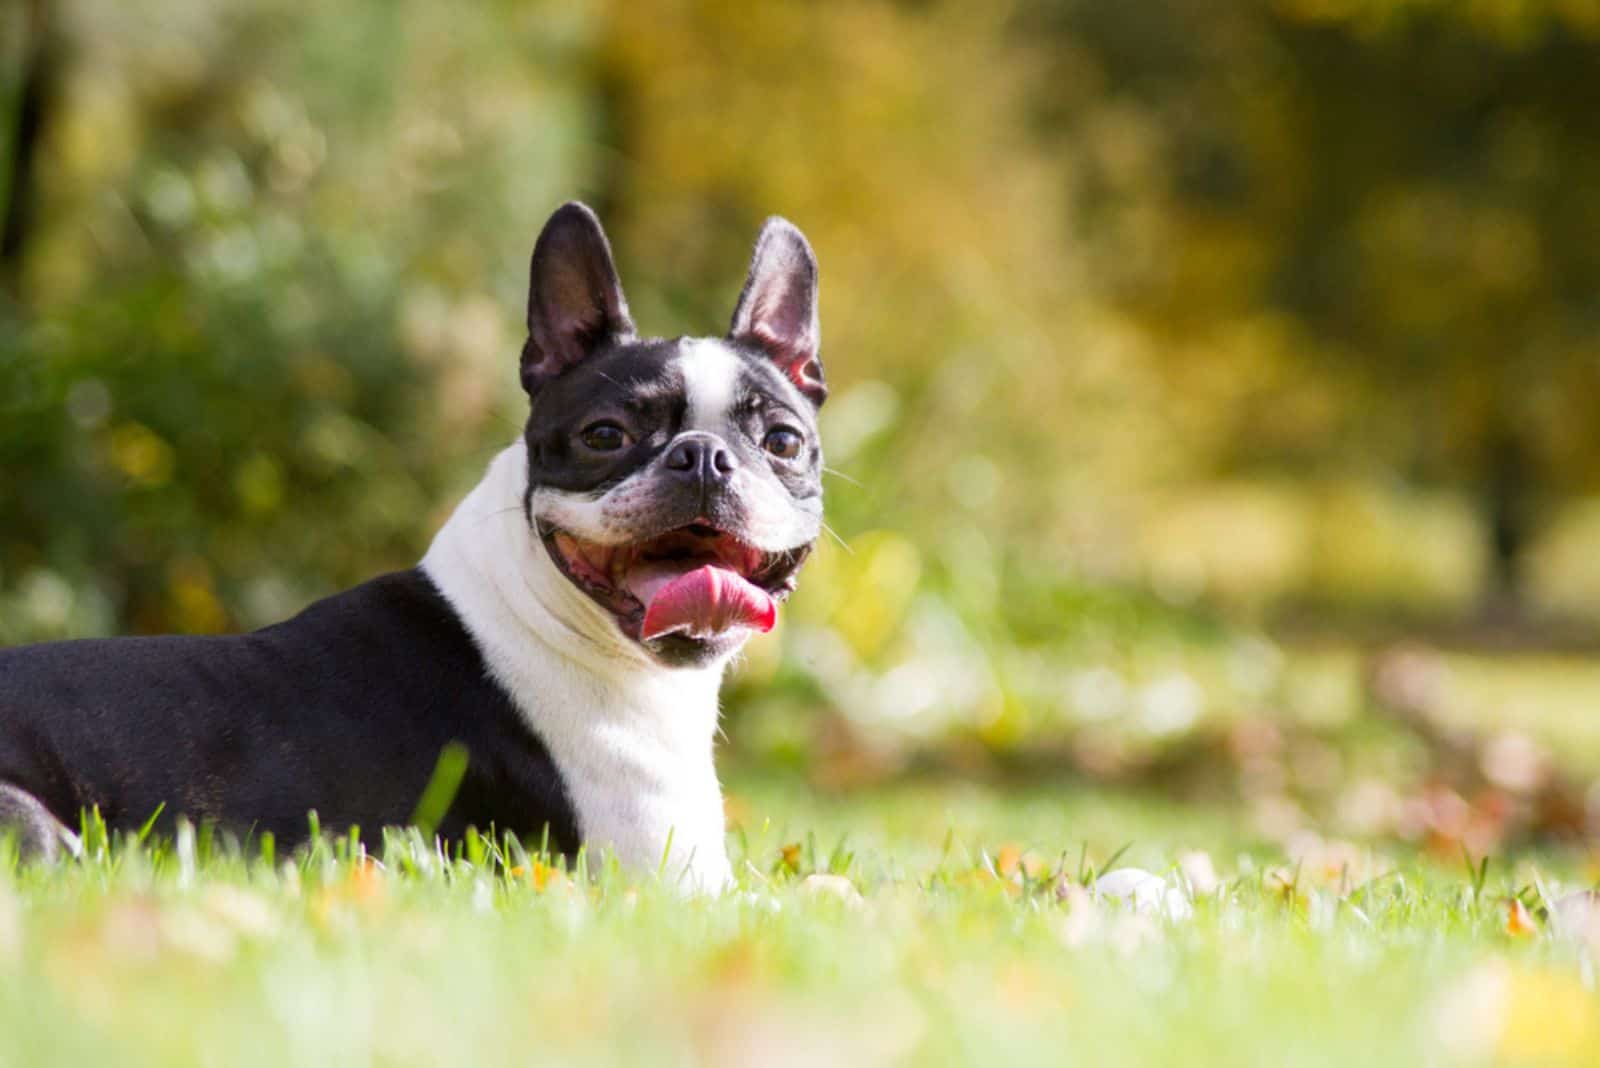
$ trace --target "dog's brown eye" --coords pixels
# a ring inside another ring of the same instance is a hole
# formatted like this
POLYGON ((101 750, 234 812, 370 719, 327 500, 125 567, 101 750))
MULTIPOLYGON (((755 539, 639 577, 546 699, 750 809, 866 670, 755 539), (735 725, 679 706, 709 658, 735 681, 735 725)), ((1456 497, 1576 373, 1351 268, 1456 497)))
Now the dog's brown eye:
POLYGON ((580 438, 587 447, 598 452, 613 452, 622 449, 628 442, 628 436, 621 426, 613 422, 603 421, 588 425, 581 433, 580 438))
POLYGON ((769 430, 763 442, 763 447, 771 454, 783 459, 792 459, 799 455, 803 444, 803 439, 799 432, 787 427, 778 427, 769 430))

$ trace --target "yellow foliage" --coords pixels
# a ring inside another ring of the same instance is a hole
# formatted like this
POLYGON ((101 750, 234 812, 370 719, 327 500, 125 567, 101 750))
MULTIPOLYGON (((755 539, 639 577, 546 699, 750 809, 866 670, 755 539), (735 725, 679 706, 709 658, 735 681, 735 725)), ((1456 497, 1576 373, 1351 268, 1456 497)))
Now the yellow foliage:
POLYGON ((871 658, 895 636, 916 591, 922 570, 921 554, 906 537, 893 531, 875 530, 853 537, 847 550, 825 542, 819 546, 795 605, 802 617, 834 627, 860 657, 871 658))
POLYGON ((1543 1063, 1593 1051, 1600 1038, 1600 1004, 1575 975, 1545 970, 1514 972, 1509 988, 1498 1052, 1507 1060, 1520 1063, 1543 1063))
POLYGON ((174 457, 170 445, 146 426, 130 422, 121 424, 111 432, 108 443, 109 459, 114 467, 136 485, 148 487, 157 487, 169 482, 174 470, 174 457))

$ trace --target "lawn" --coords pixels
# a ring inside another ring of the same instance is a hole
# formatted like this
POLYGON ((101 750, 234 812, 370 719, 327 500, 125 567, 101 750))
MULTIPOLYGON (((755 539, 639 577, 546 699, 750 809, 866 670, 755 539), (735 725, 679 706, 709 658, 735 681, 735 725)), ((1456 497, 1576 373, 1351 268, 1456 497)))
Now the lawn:
POLYGON ((928 780, 821 798, 797 782, 741 773, 729 783, 741 890, 718 900, 685 901, 607 870, 569 877, 517 852, 440 863, 415 839, 392 839, 382 867, 334 842, 292 863, 249 858, 192 837, 154 848, 91 842, 91 859, 52 870, 0 866, 0 1065, 517 1064, 1394 1063, 1590 1063, 1600 1056, 1600 1004, 1586 940, 1557 932, 1545 906, 1586 878, 1581 855, 1555 854, 1496 859, 1476 874, 1457 864, 1327 842, 1297 862, 1251 841, 1232 811, 1070 785, 1009 790, 928 780), (1175 917, 1098 899, 1084 884, 1128 842, 1117 863, 1166 875, 1175 917), (805 878, 831 865, 851 882, 805 878))

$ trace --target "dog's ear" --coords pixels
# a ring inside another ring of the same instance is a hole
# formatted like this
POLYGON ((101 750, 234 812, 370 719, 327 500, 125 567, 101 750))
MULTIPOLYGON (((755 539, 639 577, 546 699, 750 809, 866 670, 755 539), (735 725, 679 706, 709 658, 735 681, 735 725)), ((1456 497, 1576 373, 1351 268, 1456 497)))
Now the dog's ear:
POLYGON ((755 245, 749 274, 734 313, 729 334, 730 339, 755 345, 768 354, 789 379, 818 407, 828 394, 819 355, 820 329, 817 306, 818 268, 812 249, 803 234, 787 220, 774 216, 765 223, 755 245))
POLYGON ((521 356, 521 380, 529 395, 607 342, 633 337, 634 328, 607 240, 595 213, 585 205, 575 201, 562 205, 545 224, 532 253, 527 319, 529 335, 521 356))

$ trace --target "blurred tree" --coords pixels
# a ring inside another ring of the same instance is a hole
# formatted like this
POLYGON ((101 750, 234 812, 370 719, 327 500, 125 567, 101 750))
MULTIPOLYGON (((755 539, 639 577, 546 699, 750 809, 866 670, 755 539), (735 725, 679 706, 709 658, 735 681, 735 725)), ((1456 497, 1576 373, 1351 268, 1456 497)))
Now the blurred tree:
POLYGON ((1040 101, 1037 118, 1049 139, 1087 146, 1088 176, 1080 214, 1112 293, 1156 338, 1171 380, 1186 387, 1185 436, 1205 444, 1222 470, 1397 470, 1412 480, 1466 486, 1480 499, 1491 568, 1483 587, 1493 605, 1515 597, 1520 559, 1540 510, 1565 495, 1600 486, 1600 440, 1588 428, 1600 387, 1600 122, 1600 85, 1594 78, 1600 10, 1587 3, 1441 5, 1410 0, 1257 0, 1225 5, 1173 0, 1131 6, 1040 0, 1021 19, 1031 42, 1048 33, 1056 87, 1040 101))
POLYGON ((4 210, 0 217, 0 294, 16 298, 22 256, 34 208, 33 165, 52 100, 59 87, 60 50, 46 0, 26 0, 0 23, 6 31, 15 54, 16 76, 14 86, 7 86, 4 99, 15 102, 7 111, 7 165, 0 189, 4 210))
POLYGON ((831 462, 842 471, 830 513, 844 531, 878 525, 917 532, 938 570, 983 575, 1010 553, 1038 568, 1078 566, 1103 573, 1126 567, 1121 511, 1145 470, 1179 462, 1152 421, 1145 369, 1121 322, 1101 308, 1080 249, 1070 240, 1059 153, 1041 144, 1026 125, 1027 103, 1041 91, 1043 56, 1009 34, 1008 5, 798 2, 750 4, 721 0, 649 0, 605 5, 601 60, 614 148, 612 218, 627 277, 647 279, 629 294, 645 329, 719 330, 731 308, 752 237, 766 213, 785 213, 807 231, 821 257, 825 364, 836 388, 824 415, 831 462), (673 271, 652 277, 644 268, 664 263, 673 271))
MULTIPOLYGON (((1593 3, 1443 4, 1433 0, 1152 0, 1148 3, 648 0, 443 7, 424 3, 171 0, 158 6, 29 0, 0 8, 0 77, 7 242, 0 264, 15 299, 0 308, 0 638, 120 628, 201 628, 270 619, 317 592, 414 557, 443 504, 517 417, 514 365, 529 243, 545 212, 568 195, 588 195, 605 211, 640 326, 654 332, 719 330, 762 215, 781 211, 804 227, 822 255, 834 524, 874 548, 838 580, 876 590, 880 633, 850 637, 863 657, 893 663, 906 633, 966 627, 964 650, 1015 633, 1022 586, 1147 575, 1139 537, 1155 487, 1267 474, 1305 485, 1357 475, 1475 491, 1501 589, 1512 589, 1528 533, 1552 500, 1596 486, 1600 449, 1586 415, 1596 397, 1597 149, 1593 3), (50 47, 33 49, 41 10, 50 12, 50 47)), ((1292 533, 1342 509, 1337 492, 1296 513, 1244 491, 1208 512, 1205 537, 1266 547, 1268 582, 1294 583, 1305 554, 1236 535, 1265 515, 1292 533)))
POLYGON ((583 20, 540 5, 497 5, 469 14, 418 3, 363 2, 325 10, 272 0, 218 6, 181 0, 156 7, 63 2, 51 11, 56 46, 23 50, 22 76, 3 78, 10 114, 32 114, 5 143, 14 180, 7 219, 28 211, 29 225, 8 228, 7 260, 18 300, 0 311, 0 641, 107 630, 209 630, 281 617, 313 595, 413 561, 437 519, 436 508, 481 462, 486 444, 515 434, 517 333, 528 251, 543 212, 581 183, 588 123, 579 64, 587 30, 583 20), (41 53, 60 84, 48 112, 33 103, 41 53))

